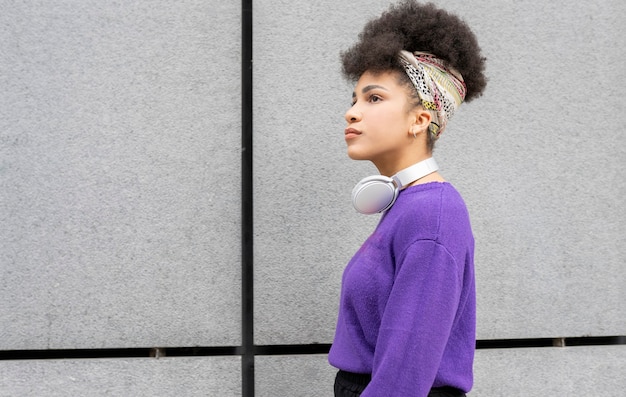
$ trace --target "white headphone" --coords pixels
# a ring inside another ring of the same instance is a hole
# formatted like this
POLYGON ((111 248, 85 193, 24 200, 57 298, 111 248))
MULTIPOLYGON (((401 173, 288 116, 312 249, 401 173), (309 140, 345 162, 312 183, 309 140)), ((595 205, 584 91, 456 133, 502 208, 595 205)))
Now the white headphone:
POLYGON ((433 157, 419 162, 405 169, 400 171, 391 177, 380 175, 369 176, 363 179, 353 188, 352 195, 352 202, 355 209, 359 212, 365 214, 371 214, 383 212, 391 207, 394 203, 400 191, 409 184, 430 174, 438 170, 438 166, 433 157))

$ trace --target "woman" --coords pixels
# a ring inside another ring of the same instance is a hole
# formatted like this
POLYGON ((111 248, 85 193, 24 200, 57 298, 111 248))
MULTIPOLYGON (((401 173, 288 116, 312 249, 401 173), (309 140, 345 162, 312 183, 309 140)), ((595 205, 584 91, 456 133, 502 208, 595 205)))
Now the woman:
POLYGON ((354 46, 342 54, 343 75, 356 83, 351 108, 347 111, 345 137, 349 157, 356 160, 370 160, 382 174, 365 179, 353 189, 353 205, 363 213, 383 213, 377 228, 351 260, 344 271, 337 326, 334 341, 329 354, 329 363, 339 369, 335 382, 335 396, 464 396, 471 388, 473 380, 472 369, 475 344, 475 292, 473 259, 474 243, 467 210, 461 196, 441 175, 432 156, 434 142, 446 128, 449 119, 461 102, 473 99, 481 94, 486 84, 483 59, 473 33, 460 19, 430 4, 423 5, 407 0, 391 8, 380 17, 368 23, 354 46))

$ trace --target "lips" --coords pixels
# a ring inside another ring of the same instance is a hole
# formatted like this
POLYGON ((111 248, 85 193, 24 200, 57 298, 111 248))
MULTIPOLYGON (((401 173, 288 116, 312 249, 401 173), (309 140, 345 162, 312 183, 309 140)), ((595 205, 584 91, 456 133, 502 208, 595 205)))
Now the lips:
POLYGON ((361 132, 353 128, 346 128, 344 132, 345 132, 345 139, 351 139, 361 135, 361 132))

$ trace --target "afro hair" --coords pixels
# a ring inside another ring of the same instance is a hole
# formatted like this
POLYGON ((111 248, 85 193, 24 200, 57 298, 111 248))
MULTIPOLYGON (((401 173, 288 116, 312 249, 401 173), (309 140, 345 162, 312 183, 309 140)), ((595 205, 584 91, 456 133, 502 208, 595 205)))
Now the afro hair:
POLYGON ((464 79, 467 89, 465 101, 469 101, 481 95, 487 83, 484 73, 485 59, 482 55, 475 36, 466 23, 456 16, 438 8, 433 3, 421 4, 413 0, 405 0, 392 6, 379 17, 368 22, 358 37, 359 41, 346 51, 341 53, 342 71, 345 78, 356 82, 365 71, 376 73, 391 71, 401 71, 404 75, 404 69, 397 58, 402 49, 410 52, 420 51, 432 53, 460 72, 464 79))

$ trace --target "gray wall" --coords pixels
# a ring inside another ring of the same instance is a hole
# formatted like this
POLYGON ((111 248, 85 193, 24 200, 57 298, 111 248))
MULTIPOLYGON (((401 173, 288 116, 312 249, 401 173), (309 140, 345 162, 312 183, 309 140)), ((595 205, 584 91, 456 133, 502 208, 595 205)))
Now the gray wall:
MULTIPOLYGON (((0 351, 66 349, 241 346, 241 8, 237 1, 113 2, 67 0, 41 3, 0 1, 0 300, 0 351)), ((461 107, 434 152, 445 176, 462 192, 470 210, 477 241, 478 336, 480 340, 626 336, 625 281, 626 243, 625 182, 620 170, 626 165, 624 82, 626 4, 620 0, 581 2, 457 1, 435 2, 463 17, 474 28, 488 61, 489 84, 485 96, 461 107)), ((254 6, 254 342, 259 345, 331 343, 343 266, 373 228, 378 218, 359 215, 350 208, 349 193, 355 181, 376 171, 371 165, 348 160, 341 133, 352 88, 339 75, 338 52, 352 43, 365 21, 387 7, 388 1, 341 2, 326 0, 300 3, 256 0, 254 6)), ((242 395, 240 355, 188 357, 0 360, 0 395, 242 395)), ((475 396, 602 395, 619 396, 626 387, 626 346, 622 345, 478 350, 475 396)), ((256 396, 330 396, 333 372, 324 355, 256 356, 256 396)))

